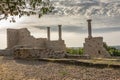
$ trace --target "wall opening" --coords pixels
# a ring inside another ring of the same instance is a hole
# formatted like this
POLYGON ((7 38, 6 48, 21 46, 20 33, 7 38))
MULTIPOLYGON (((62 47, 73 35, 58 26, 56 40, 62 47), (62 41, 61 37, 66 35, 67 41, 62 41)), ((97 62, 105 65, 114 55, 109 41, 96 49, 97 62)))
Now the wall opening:
POLYGON ((98 50, 98 54, 101 54, 101 52, 102 51, 98 50))

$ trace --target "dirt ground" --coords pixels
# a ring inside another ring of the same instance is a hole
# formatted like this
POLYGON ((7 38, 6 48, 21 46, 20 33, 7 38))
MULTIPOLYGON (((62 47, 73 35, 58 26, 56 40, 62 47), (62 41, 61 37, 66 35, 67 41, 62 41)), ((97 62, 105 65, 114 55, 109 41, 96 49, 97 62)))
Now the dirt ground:
POLYGON ((30 60, 32 61, 22 60, 16 60, 9 58, 0 57, 0 80, 120 80, 120 69, 106 68, 99 68, 91 67, 79 66, 66 64, 54 63, 50 62, 36 61, 30 60))

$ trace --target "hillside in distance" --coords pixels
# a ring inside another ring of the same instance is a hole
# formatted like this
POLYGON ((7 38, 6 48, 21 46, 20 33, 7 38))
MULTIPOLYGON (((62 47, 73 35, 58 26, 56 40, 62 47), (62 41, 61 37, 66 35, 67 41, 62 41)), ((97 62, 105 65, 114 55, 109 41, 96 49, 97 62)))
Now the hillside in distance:
POLYGON ((120 46, 110 46, 113 47, 120 50, 120 46))

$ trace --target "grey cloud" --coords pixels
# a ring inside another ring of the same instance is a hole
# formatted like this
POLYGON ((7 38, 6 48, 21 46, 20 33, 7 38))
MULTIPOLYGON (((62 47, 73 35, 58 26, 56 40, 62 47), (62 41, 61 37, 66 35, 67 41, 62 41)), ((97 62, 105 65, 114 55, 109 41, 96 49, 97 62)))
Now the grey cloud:
POLYGON ((120 31, 120 27, 107 27, 105 28, 93 29, 94 32, 98 33, 102 33, 105 32, 103 33, 112 32, 116 32, 120 31))
MULTIPOLYGON (((63 32, 68 32, 81 33, 87 33, 87 27, 85 28, 81 26, 82 27, 74 26, 63 26, 62 28, 63 32)), ((97 28, 93 29, 93 32, 96 33, 105 33, 112 32, 116 32, 120 31, 120 27, 107 27, 103 28, 97 28)), ((56 26, 52 26, 51 29, 51 31, 56 32, 58 31, 58 27, 56 26)), ((42 29, 46 29, 46 27, 42 26, 35 26, 35 28, 42 29)))
POLYGON ((54 3, 55 8, 52 13, 56 15, 81 15, 81 14, 85 16, 89 16, 89 15, 96 16, 96 15, 100 16, 98 15, 107 16, 113 16, 120 15, 119 9, 120 7, 119 5, 120 1, 118 0, 106 0, 108 1, 104 0, 100 1, 101 0, 55 0, 57 1, 52 1, 53 5, 54 3), (101 8, 96 8, 99 7, 101 8), (90 14, 88 15, 86 14, 90 14))
MULTIPOLYGON (((86 32, 86 29, 82 28, 84 27, 72 26, 63 26, 62 28, 63 32, 71 32, 78 33, 82 33, 86 32)), ((51 31, 56 32, 58 31, 58 27, 56 26, 52 26, 51 29, 51 31)), ((35 26, 35 28, 41 29, 45 29, 45 27, 41 26, 35 26)))

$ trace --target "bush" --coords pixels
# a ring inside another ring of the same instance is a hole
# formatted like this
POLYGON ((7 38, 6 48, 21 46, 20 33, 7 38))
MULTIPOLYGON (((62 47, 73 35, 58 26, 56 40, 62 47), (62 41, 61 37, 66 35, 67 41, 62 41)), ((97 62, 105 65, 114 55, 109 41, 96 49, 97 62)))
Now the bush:
POLYGON ((67 48, 67 53, 72 54, 76 54, 80 55, 83 54, 83 48, 67 48))
POLYGON ((104 43, 104 46, 108 52, 109 52, 111 56, 120 56, 120 50, 115 48, 116 47, 111 47, 106 45, 108 44, 104 43))

